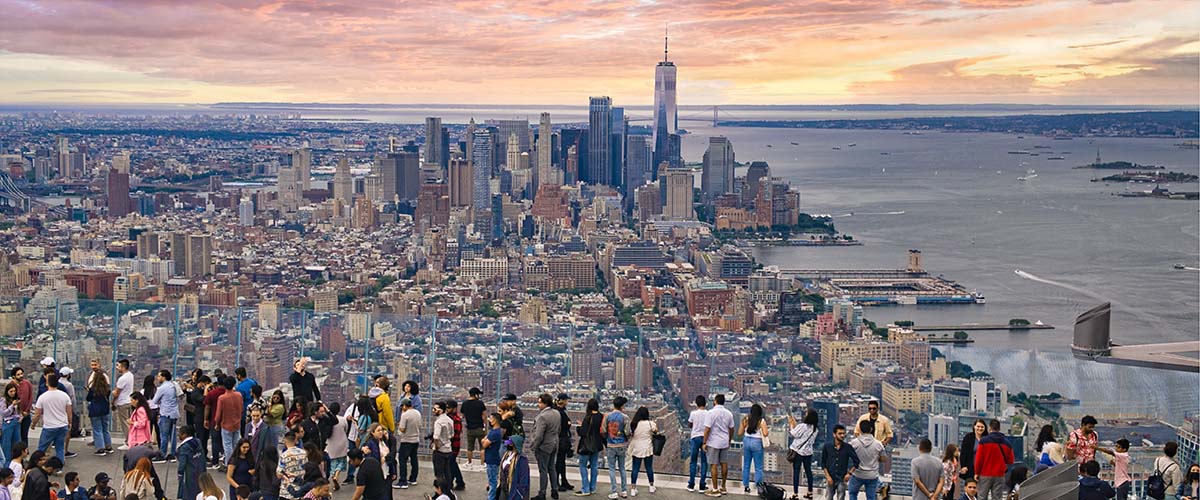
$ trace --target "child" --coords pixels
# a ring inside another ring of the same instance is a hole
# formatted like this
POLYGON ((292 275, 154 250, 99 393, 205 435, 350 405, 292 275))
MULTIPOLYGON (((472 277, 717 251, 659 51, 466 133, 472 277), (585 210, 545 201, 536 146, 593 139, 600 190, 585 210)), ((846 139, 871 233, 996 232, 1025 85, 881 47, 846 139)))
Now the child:
POLYGON ((9 488, 13 483, 15 474, 12 469, 5 467, 0 469, 0 500, 11 500, 11 494, 9 488))
POLYGON ((457 500, 452 491, 450 481, 444 478, 439 478, 434 480, 435 494, 426 496, 426 500, 457 500))
POLYGON ((1124 438, 1120 438, 1115 443, 1115 452, 1110 462, 1113 466, 1114 470, 1114 476, 1113 483, 1115 487, 1117 500, 1127 500, 1131 489, 1132 483, 1130 473, 1130 465, 1133 461, 1128 453, 1130 446, 1130 442, 1124 438))
POLYGON ((80 484, 79 474, 76 472, 67 472, 64 478, 66 487, 58 492, 58 500, 88 500, 88 493, 80 484))
MULTIPOLYGON (((248 500, 251 495, 251 491, 249 486, 245 484, 241 484, 235 489, 236 499, 239 500, 248 500)), ((254 387, 258 387, 257 385, 254 387)))
POLYGON ((91 488, 87 492, 89 500, 116 500, 116 491, 110 485, 110 478, 107 473, 101 472, 94 477, 96 485, 91 488))
POLYGON ((27 456, 28 449, 26 443, 18 441, 13 445, 11 453, 12 457, 8 467, 13 473, 13 480, 10 484, 12 489, 18 489, 22 488, 24 473, 23 463, 27 456))

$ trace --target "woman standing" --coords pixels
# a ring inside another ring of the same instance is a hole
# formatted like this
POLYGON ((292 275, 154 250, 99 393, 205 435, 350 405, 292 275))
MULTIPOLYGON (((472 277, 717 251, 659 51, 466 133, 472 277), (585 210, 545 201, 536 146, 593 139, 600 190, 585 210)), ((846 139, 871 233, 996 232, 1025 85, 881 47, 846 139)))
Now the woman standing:
POLYGON ((974 460, 977 443, 983 436, 987 434, 987 426, 983 419, 978 419, 973 423, 972 432, 965 435, 961 442, 959 451, 960 475, 961 480, 975 479, 974 460))
POLYGON ((267 408, 264 414, 264 422, 268 427, 270 434, 268 442, 273 443, 278 447, 280 445, 285 428, 284 425, 284 418, 287 410, 285 397, 281 390, 275 390, 272 394, 268 402, 267 408))
POLYGON ((5 386, 3 398, 0 398, 0 436, 0 463, 7 462, 12 453, 12 447, 19 439, 22 415, 19 408, 20 402, 18 395, 18 385, 14 382, 10 382, 5 386))
POLYGON ((147 375, 143 380, 143 386, 142 393, 147 401, 147 415, 155 444, 160 441, 159 437, 158 420, 159 409, 157 404, 153 403, 155 393, 157 389, 154 375, 147 375))
POLYGON ((111 433, 111 409, 110 400, 111 390, 107 377, 96 376, 86 396, 88 414, 91 424, 94 437, 95 455, 101 456, 113 453, 111 433))
POLYGON ((226 468, 226 478, 229 484, 229 498, 236 498, 236 491, 239 485, 245 485, 254 490, 254 478, 256 471, 256 467, 253 458, 251 441, 242 438, 234 447, 233 456, 226 468))
POLYGON ((402 390, 404 391, 404 395, 402 399, 406 398, 410 400, 412 404, 412 408, 420 412, 422 411, 422 406, 421 402, 419 385, 415 381, 409 380, 402 383, 402 390))
POLYGON ((329 458, 329 477, 334 491, 340 490, 340 484, 338 478, 340 473, 347 469, 348 459, 350 426, 346 418, 340 414, 341 408, 339 403, 335 402, 329 405, 329 415, 334 419, 334 423, 326 441, 325 453, 329 458))
POLYGON ((958 478, 959 468, 958 449, 957 445, 950 443, 946 447, 942 456, 943 472, 943 477, 947 482, 945 485, 945 491, 943 495, 943 500, 954 500, 957 496, 957 491, 959 483, 958 478))
POLYGON ((1035 474, 1061 463, 1064 461, 1063 450, 1063 446, 1057 442, 1053 426, 1048 424, 1042 427, 1039 433, 1035 446, 1035 450, 1039 450, 1040 455, 1035 470, 1035 474))
POLYGON ((142 393, 134 391, 131 396, 132 402, 134 409, 128 422, 129 428, 128 446, 131 448, 150 441, 151 437, 151 425, 149 419, 149 408, 147 400, 142 393))
POLYGON ((140 500, 155 500, 151 461, 147 458, 141 458, 131 470, 125 474, 123 481, 118 494, 118 498, 125 499, 130 495, 135 495, 140 500))
POLYGON ((650 417, 647 406, 640 406, 636 411, 631 423, 632 435, 629 445, 629 452, 633 458, 631 487, 630 496, 637 496, 637 478, 642 465, 644 464, 649 484, 649 493, 655 493, 653 462, 654 460, 652 439, 658 430, 656 423, 650 417))
POLYGON ((789 414, 788 418, 792 442, 789 449, 796 453, 796 459, 792 462, 793 480, 793 500, 798 499, 800 472, 803 467, 807 484, 807 488, 805 498, 811 500, 813 496, 813 480, 812 463, 814 451, 813 444, 818 432, 818 414, 811 408, 806 411, 802 422, 797 422, 793 416, 789 414))
POLYGON ((375 423, 370 426, 367 431, 367 438, 362 448, 363 454, 381 461, 390 454, 390 450, 387 444, 387 430, 382 425, 375 423))
POLYGON ((496 498, 500 500, 524 500, 529 498, 530 480, 530 472, 527 458, 520 453, 511 440, 506 440, 504 444, 506 451, 501 461, 500 478, 496 498))
POLYGON ((595 492, 599 469, 599 458, 605 446, 605 440, 600 427, 604 417, 599 410, 599 401, 595 398, 590 398, 587 403, 585 415, 577 431, 579 438, 578 450, 580 471, 582 484, 581 489, 577 492, 577 496, 589 495, 595 492))
POLYGON ((746 493, 750 492, 750 470, 752 463, 755 467, 754 485, 763 482, 764 456, 763 439, 768 436, 768 424, 764 414, 764 408, 756 403, 751 406, 750 414, 742 419, 739 431, 743 436, 743 455, 742 482, 746 493))

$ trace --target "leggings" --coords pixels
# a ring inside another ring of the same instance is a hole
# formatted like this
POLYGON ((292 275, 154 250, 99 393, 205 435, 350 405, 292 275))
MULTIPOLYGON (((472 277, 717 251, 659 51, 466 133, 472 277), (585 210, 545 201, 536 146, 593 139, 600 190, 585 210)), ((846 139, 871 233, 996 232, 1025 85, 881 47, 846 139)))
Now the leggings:
POLYGON ((810 493, 813 487, 812 455, 805 456, 801 455, 792 463, 793 479, 793 491, 795 495, 799 494, 800 475, 801 467, 803 467, 807 483, 807 488, 810 493))

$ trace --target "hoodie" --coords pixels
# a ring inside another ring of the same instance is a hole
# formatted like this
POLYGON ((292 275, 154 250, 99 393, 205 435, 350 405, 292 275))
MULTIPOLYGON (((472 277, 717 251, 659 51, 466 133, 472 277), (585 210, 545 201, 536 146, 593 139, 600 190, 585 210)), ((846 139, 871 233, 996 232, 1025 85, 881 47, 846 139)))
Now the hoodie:
POLYGON ((879 473, 879 458, 884 450, 883 444, 870 434, 862 434, 847 442, 853 449, 858 459, 858 465, 853 472, 853 476, 861 480, 873 480, 878 479, 879 473))
POLYGON ((385 391, 378 387, 372 387, 366 395, 374 400, 378 416, 378 423, 388 430, 391 434, 395 432, 395 424, 393 411, 389 395, 385 391))
POLYGON ((1079 479, 1079 492, 1078 496, 1079 500, 1106 500, 1116 496, 1116 492, 1107 482, 1103 481, 1096 477, 1088 476, 1084 476, 1079 479))
POLYGON ((1009 465, 1014 464, 1014 456, 1012 448, 1005 440, 1004 434, 999 432, 991 432, 980 439, 974 456, 975 474, 981 477, 1005 477, 1009 465))

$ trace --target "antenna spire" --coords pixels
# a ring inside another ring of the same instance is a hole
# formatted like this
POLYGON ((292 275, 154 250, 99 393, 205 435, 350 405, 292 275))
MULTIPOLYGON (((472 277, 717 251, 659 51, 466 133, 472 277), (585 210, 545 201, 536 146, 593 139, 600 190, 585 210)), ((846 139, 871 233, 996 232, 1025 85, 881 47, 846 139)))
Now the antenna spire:
POLYGON ((668 44, 669 38, 668 27, 667 23, 664 23, 664 62, 669 62, 668 55, 668 44))

